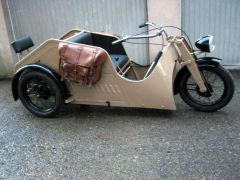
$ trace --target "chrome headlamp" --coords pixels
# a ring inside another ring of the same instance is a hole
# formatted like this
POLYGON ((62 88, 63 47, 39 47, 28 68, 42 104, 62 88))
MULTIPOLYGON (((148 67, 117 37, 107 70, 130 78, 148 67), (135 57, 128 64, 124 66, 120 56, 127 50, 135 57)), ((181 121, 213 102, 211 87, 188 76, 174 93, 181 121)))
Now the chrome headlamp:
POLYGON ((207 35, 209 36, 205 36, 199 39, 195 42, 196 47, 202 51, 205 52, 213 52, 215 48, 215 46, 213 44, 213 36, 211 35, 207 35))

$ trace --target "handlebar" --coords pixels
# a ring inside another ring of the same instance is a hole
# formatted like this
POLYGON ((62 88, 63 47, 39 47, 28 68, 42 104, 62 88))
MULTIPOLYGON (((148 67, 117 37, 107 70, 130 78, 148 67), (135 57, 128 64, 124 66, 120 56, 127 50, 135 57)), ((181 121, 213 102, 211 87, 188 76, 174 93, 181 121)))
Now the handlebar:
POLYGON ((142 28, 148 26, 146 25, 148 24, 144 23, 140 25, 139 24, 139 28, 142 28))
POLYGON ((112 45, 114 45, 118 44, 127 40, 126 38, 122 38, 124 39, 120 39, 112 42, 112 45))
POLYGON ((165 34, 167 38, 168 36, 165 30, 163 30, 165 29, 153 23, 147 22, 138 26, 140 27, 138 28, 142 28, 149 25, 150 26, 154 27, 154 28, 159 30, 159 32, 155 34, 149 35, 139 35, 131 36, 127 36, 121 39, 115 40, 117 41, 112 42, 112 45, 115 45, 125 41, 129 39, 135 39, 150 38, 156 37, 162 35, 163 31, 165 34))

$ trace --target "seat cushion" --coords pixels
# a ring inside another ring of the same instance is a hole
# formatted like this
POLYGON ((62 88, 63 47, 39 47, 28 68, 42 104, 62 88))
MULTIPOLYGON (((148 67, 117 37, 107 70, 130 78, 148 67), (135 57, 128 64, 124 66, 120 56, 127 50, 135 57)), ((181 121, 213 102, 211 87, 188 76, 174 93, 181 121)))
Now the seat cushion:
MULTIPOLYGON (((82 33, 73 37, 67 40, 71 42, 84 44, 89 45, 94 45, 93 40, 92 34, 90 33, 84 32, 86 33, 82 33)), ((118 68, 116 67, 122 68, 124 65, 128 60, 128 56, 123 54, 110 54, 110 56, 115 67, 118 68)), ((99 47, 101 47, 100 45, 99 47)))
POLYGON ((118 68, 116 67, 122 68, 124 65, 128 60, 128 56, 119 54, 111 54, 110 56, 113 63, 116 68, 118 68))
POLYGON ((91 33, 82 33, 69 39, 67 40, 71 42, 84 44, 89 45, 93 45, 93 41, 91 33))

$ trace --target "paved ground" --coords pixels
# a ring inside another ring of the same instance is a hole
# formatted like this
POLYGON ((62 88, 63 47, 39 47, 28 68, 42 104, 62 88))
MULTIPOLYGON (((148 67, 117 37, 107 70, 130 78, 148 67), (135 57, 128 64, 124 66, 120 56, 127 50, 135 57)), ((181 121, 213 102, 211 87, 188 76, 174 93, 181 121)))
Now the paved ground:
MULTIPOLYGON (((240 97, 240 81, 236 81, 236 93, 232 102, 224 109, 215 113, 202 113, 194 111, 186 105, 177 97, 178 111, 168 111, 120 108, 92 107, 71 105, 64 107, 57 119, 41 119, 32 115, 18 102, 12 100, 10 89, 10 81, 0 81, 0 179, 81 179, 157 179, 161 178, 172 179, 240 179, 240 117, 239 113, 240 97)), ((240 80, 240 75, 235 74, 235 78, 240 80)))

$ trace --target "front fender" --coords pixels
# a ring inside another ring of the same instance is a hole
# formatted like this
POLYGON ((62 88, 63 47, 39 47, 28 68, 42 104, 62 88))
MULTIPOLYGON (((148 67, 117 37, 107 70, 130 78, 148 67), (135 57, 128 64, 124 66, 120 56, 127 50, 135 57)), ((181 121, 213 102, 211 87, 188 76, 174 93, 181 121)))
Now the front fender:
POLYGON ((19 98, 18 91, 18 85, 19 79, 21 75, 24 71, 29 70, 40 71, 45 73, 54 79, 57 83, 61 89, 64 94, 65 94, 66 90, 66 86, 65 86, 64 82, 61 82, 61 77, 52 69, 44 65, 38 64, 28 64, 18 69, 12 79, 12 94, 15 101, 19 98))
MULTIPOLYGON (((201 57, 196 60, 196 64, 197 62, 198 66, 202 66, 206 65, 211 66, 218 66, 221 62, 223 60, 215 57, 201 57)), ((189 71, 187 67, 185 65, 178 73, 174 81, 174 86, 172 87, 174 87, 173 91, 175 95, 178 93, 179 89, 179 83, 181 78, 185 73, 189 73, 189 71)))
POLYGON ((199 57, 196 61, 197 64, 200 65, 207 65, 216 66, 220 64, 221 64, 222 60, 222 59, 214 57, 201 57, 200 59, 199 57))

